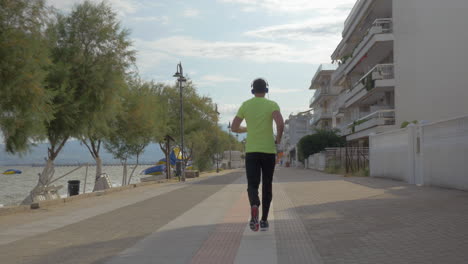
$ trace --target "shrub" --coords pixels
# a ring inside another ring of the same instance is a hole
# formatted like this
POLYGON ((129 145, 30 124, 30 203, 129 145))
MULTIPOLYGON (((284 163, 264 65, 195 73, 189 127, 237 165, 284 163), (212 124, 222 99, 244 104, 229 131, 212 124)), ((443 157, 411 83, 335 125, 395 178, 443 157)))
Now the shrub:
POLYGON ((322 151, 329 147, 340 147, 345 146, 346 140, 337 134, 337 130, 329 130, 317 129, 315 134, 304 136, 299 142, 297 151, 298 155, 298 159, 302 162, 309 157, 309 156, 322 151))

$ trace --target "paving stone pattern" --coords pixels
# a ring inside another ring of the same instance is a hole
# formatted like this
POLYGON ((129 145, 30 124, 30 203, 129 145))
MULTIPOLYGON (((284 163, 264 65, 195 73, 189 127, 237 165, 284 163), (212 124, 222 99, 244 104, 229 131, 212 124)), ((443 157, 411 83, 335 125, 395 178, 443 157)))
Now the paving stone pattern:
POLYGON ((312 241, 324 263, 356 264, 395 263, 445 263, 462 264, 468 262, 468 192, 410 185, 401 182, 374 178, 346 178, 315 172, 300 170, 284 170, 279 173, 277 178, 294 205, 294 209, 299 215, 312 241))
POLYGON ((245 173, 238 172, 168 187, 146 187, 101 198, 85 199, 61 206, 0 218, 0 264, 91 263, 119 264, 124 263, 202 263, 270 264, 281 263, 367 264, 468 264, 468 192, 428 187, 419 187, 391 180, 368 178, 349 178, 308 170, 280 168, 275 173, 270 232, 251 232, 248 227, 249 210, 246 193, 245 173), (30 234, 25 227, 39 229, 30 234), (92 205, 94 200, 109 203, 92 205), (73 208, 78 208, 80 213, 73 213, 73 208))

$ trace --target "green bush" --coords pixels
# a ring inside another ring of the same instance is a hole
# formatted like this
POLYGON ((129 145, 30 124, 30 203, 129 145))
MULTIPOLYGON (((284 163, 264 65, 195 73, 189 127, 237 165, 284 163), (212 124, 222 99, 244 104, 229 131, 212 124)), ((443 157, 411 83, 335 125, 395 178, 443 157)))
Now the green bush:
POLYGON ((418 124, 418 122, 419 121, 415 120, 411 122, 406 121, 402 122, 401 126, 399 127, 402 128, 406 128, 409 124, 413 123, 414 124, 418 124))
POLYGON ((347 141, 339 135, 337 130, 331 130, 317 129, 315 134, 305 136, 299 140, 297 154, 298 152, 298 158, 302 163, 306 159, 311 155, 318 153, 330 147, 343 147, 347 141))

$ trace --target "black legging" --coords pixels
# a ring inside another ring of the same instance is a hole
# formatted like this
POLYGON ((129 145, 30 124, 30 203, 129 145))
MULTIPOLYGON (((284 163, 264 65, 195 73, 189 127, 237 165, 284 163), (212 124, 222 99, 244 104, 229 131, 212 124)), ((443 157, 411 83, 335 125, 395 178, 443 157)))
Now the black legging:
POLYGON ((275 165, 275 154, 261 153, 255 152, 253 153, 247 153, 245 161, 246 166, 246 170, 248 185, 248 190, 247 188, 250 204, 251 206, 255 205, 260 206, 260 202, 258 192, 259 185, 262 178, 262 220, 267 220, 271 202, 272 198, 272 183, 275 165))

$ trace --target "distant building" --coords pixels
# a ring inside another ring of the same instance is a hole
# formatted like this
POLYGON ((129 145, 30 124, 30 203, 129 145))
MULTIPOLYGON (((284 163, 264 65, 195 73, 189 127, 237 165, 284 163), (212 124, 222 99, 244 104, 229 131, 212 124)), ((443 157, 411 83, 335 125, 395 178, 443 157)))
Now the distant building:
POLYGON ((310 122, 313 117, 309 110, 305 112, 299 113, 296 115, 291 114, 285 122, 285 129, 280 147, 283 151, 284 155, 282 159, 283 163, 288 162, 293 166, 295 166, 298 164, 297 157, 297 145, 301 138, 305 136, 313 133, 314 127, 310 125, 310 122))
MULTIPOLYGON (((315 90, 314 96, 310 99, 310 108, 312 108, 314 112, 314 117, 311 121, 311 125, 318 128, 323 129, 329 129, 333 128, 337 126, 337 119, 333 115, 333 108, 341 88, 331 84, 331 77, 337 67, 334 65, 321 65, 317 71, 311 82, 310 90, 315 90)), ((339 125, 342 119, 338 118, 339 125)))

